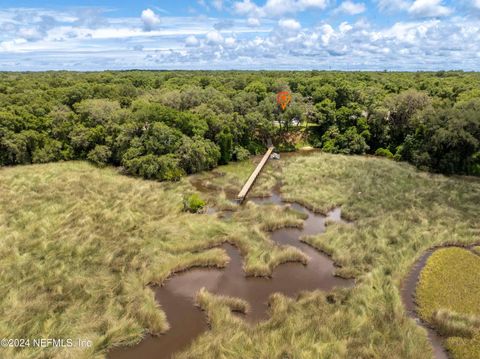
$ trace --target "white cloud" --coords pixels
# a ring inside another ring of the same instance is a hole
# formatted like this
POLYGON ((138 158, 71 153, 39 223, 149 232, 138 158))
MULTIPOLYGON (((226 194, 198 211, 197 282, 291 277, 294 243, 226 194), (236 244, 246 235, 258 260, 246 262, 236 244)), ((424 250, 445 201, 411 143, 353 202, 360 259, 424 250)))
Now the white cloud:
POLYGON ((235 12, 241 15, 245 15, 253 17, 272 17, 281 16, 290 13, 296 13, 311 9, 325 9, 328 4, 329 0, 267 0, 264 6, 259 6, 251 0, 243 0, 235 2, 233 7, 235 12))
POLYGON ((41 39, 43 37, 41 32, 36 28, 32 27, 23 27, 25 28, 20 28, 17 33, 19 37, 23 38, 29 41, 33 41, 41 39))
POLYGON ((325 8, 328 3, 328 1, 324 0, 301 0, 297 2, 300 4, 298 5, 305 7, 314 7, 321 8, 321 9, 325 8))
POLYGON ((185 45, 189 47, 195 47, 199 45, 199 40, 193 35, 189 35, 185 40, 185 45))
POLYGON ((442 5, 442 0, 415 0, 413 4, 409 7, 408 12, 413 15, 423 17, 432 17, 447 16, 451 14, 453 10, 450 8, 442 5))
MULTIPOLYGON (((380 11, 395 12, 404 11, 415 17, 441 17, 450 15, 454 12, 452 8, 444 5, 442 0, 375 0, 380 11)), ((480 0, 470 0, 473 5, 478 4, 480 9, 480 0)))
POLYGON ((426 35, 440 25, 440 21, 436 20, 427 20, 429 21, 417 22, 397 22, 391 27, 383 30, 375 34, 374 40, 393 41, 398 44, 400 43, 420 47, 422 40, 425 40, 426 35))
POLYGON ((207 33, 206 36, 207 43, 215 45, 215 44, 219 44, 223 43, 224 39, 220 32, 216 31, 211 31, 207 33))
POLYGON ((239 1, 235 2, 234 7, 234 11, 239 14, 242 15, 247 15, 251 14, 255 16, 258 15, 259 10, 260 8, 254 3, 250 0, 241 0, 243 1, 239 1))
POLYGON ((342 22, 339 27, 339 29, 341 33, 345 33, 353 29, 353 26, 352 26, 346 22, 342 22))
POLYGON ((225 40, 225 46, 227 47, 231 47, 235 46, 236 42, 236 39, 233 37, 227 37, 225 40))
POLYGON ((143 10, 141 14, 141 19, 143 23, 145 31, 151 31, 154 27, 160 23, 160 17, 151 10, 150 8, 143 10))
POLYGON ((293 31, 301 29, 301 26, 299 22, 294 19, 281 19, 280 21, 279 19, 278 25, 283 29, 293 31))
MULTIPOLYGON (((0 9, 0 70, 31 70, 64 69, 88 70, 142 68, 227 69, 235 68, 242 69, 348 69, 381 70, 385 68, 396 70, 425 70, 448 69, 480 70, 480 44, 478 40, 480 25, 476 18, 469 16, 441 17, 430 19, 415 14, 416 20, 405 18, 401 21, 388 26, 366 16, 350 24, 340 18, 339 24, 326 21, 317 26, 300 25, 292 14, 273 19, 251 16, 255 21, 245 19, 204 17, 200 22, 198 17, 162 15, 160 28, 158 24, 150 31, 144 31, 144 23, 138 16, 120 17, 105 16, 97 10, 97 19, 93 22, 87 12, 80 14, 77 10, 51 11, 36 9, 10 10, 0 9), (231 26, 218 26, 226 20, 231 21, 231 26)), ((409 5, 404 11, 414 4, 415 0, 409 0, 409 5)), ((435 3, 445 7, 446 1, 435 3)), ((209 6, 213 9, 212 1, 208 0, 209 6)), ((358 3, 366 0, 351 0, 358 3)), ((304 0, 302 6, 309 5, 304 0)), ((466 0, 473 6, 472 0, 466 0)))
POLYGON ((212 0, 212 5, 215 9, 219 11, 223 9, 223 0, 212 0))
POLYGON ((22 45, 27 43, 27 40, 22 38, 18 39, 17 39, 6 41, 4 41, 0 43, 0 53, 1 51, 10 52, 17 52, 19 47, 18 45, 22 45))
POLYGON ((198 4, 199 5, 207 9, 208 11, 209 9, 209 8, 206 2, 204 1, 206 0, 196 0, 198 4))
POLYGON ((472 0, 472 6, 475 8, 480 10, 480 0, 472 0))
POLYGON ((366 11, 366 7, 364 3, 356 3, 352 1, 348 0, 347 1, 343 1, 341 5, 335 10, 338 12, 342 12, 351 15, 357 15, 362 13, 366 11))
POLYGON ((260 21, 259 19, 254 17, 251 17, 247 19, 247 22, 248 26, 255 27, 261 26, 260 25, 260 21))
POLYGON ((328 45, 331 39, 335 32, 331 25, 327 24, 323 24, 320 29, 321 31, 321 35, 320 35, 323 45, 328 45))
POLYGON ((378 8, 382 11, 391 11, 408 10, 408 9, 411 4, 406 0, 375 0, 376 4, 377 2, 378 8))

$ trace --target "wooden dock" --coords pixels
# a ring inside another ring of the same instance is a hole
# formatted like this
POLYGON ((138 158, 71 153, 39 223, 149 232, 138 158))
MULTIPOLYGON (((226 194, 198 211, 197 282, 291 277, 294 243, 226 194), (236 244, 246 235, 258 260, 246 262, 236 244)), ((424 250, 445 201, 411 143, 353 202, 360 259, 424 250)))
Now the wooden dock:
POLYGON ((270 156, 273 151, 274 147, 270 146, 260 162, 252 173, 240 192, 239 193, 237 197, 237 200, 241 203, 242 203, 253 185, 258 176, 270 157, 270 156))

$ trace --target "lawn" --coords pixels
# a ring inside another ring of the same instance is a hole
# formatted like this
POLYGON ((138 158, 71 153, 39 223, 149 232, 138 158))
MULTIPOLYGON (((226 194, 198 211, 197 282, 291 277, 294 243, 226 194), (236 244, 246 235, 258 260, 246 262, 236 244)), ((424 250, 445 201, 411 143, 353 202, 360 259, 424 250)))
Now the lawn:
MULTIPOLYGON (((145 332, 160 333, 169 328, 164 314, 154 301, 147 283, 161 283, 172 272, 197 265, 224 265, 228 259, 222 250, 210 248, 225 241, 236 243, 245 258, 245 270, 252 275, 268 275, 277 264, 289 259, 305 260, 296 250, 276 246, 269 240, 266 231, 284 226, 301 226, 301 216, 285 208, 249 205, 233 208, 237 212, 228 220, 220 216, 182 213, 182 195, 196 191, 187 180, 172 184, 151 182, 122 176, 112 169, 98 169, 81 162, 71 162, 0 169, 0 299, 0 330, 5 337, 78 337, 92 339, 95 346, 89 351, 35 350, 5 351, 5 355, 20 358, 61 358, 102 357, 110 346, 136 343, 145 332)), ((330 254, 338 265, 337 275, 356 278, 356 287, 329 292, 304 292, 296 301, 277 294, 271 298, 271 319, 253 327, 229 312, 231 307, 243 307, 244 303, 202 292, 197 300, 209 317, 212 329, 197 339, 190 348, 178 354, 177 358, 391 358, 414 359, 431 357, 432 353, 425 331, 406 315, 399 293, 402 280, 421 253, 433 245, 478 243, 480 230, 480 181, 476 179, 425 174, 410 166, 384 159, 312 153, 306 156, 284 156, 281 161, 272 161, 260 179, 261 191, 267 192, 280 180, 280 190, 287 199, 300 202, 321 213, 338 205, 353 224, 331 224, 323 235, 305 238, 310 244, 330 254)), ((209 181, 210 193, 201 195, 213 204, 232 182, 236 191, 255 163, 248 162, 219 168, 216 172, 200 174, 200 182, 209 181)))
POLYGON ((480 357, 480 283, 479 279, 480 267, 480 256, 466 249, 452 247, 440 249, 433 253, 421 273, 416 296, 422 318, 430 323, 441 333, 450 338, 445 342, 454 359, 475 359, 480 357))

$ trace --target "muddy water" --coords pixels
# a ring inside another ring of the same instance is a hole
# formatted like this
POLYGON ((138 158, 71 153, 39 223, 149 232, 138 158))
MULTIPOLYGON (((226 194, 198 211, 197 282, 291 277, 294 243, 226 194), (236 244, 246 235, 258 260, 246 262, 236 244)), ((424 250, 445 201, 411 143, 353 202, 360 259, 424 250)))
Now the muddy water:
MULTIPOLYGON (((326 217, 317 215, 297 204, 291 204, 293 208, 308 214, 303 229, 281 229, 272 233, 270 238, 281 245, 292 245, 304 252, 309 258, 308 264, 294 263, 285 263, 275 269, 271 278, 246 277, 242 267, 242 258, 236 248, 228 244, 222 246, 228 253, 230 261, 225 269, 194 269, 174 275, 164 286, 155 288, 155 297, 166 313, 171 329, 165 334, 158 337, 147 336, 140 344, 130 348, 119 348, 109 353, 109 359, 157 359, 170 358, 172 354, 185 348, 199 335, 207 329, 206 318, 200 309, 194 306, 194 297, 203 286, 212 293, 242 298, 249 302, 251 310, 244 318, 252 323, 267 319, 268 298, 271 294, 279 292, 294 298, 301 291, 318 289, 328 291, 335 287, 346 287, 353 286, 353 280, 346 280, 334 276, 334 264, 328 256, 299 241, 300 236, 322 233, 325 229, 325 220, 341 221, 341 214, 339 209, 333 211, 326 217)), ((254 200, 259 203, 282 203, 278 193, 269 198, 254 200)))

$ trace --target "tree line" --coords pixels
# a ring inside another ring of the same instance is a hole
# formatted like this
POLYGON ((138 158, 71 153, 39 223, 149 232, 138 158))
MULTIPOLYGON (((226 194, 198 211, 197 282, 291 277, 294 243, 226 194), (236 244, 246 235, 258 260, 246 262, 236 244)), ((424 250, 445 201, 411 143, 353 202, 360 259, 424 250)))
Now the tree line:
POLYGON ((422 169, 449 174, 480 175, 480 74, 459 72, 414 73, 334 72, 312 72, 156 71, 87 72, 63 72, 21 73, 0 73, 0 166, 81 159, 90 161, 100 166, 112 165, 121 167, 125 173, 150 179, 176 180, 185 175, 213 168, 231 161, 243 160, 264 150, 267 140, 271 138, 279 150, 292 150, 303 144, 309 144, 328 152, 350 154, 372 154, 412 163, 422 169), (292 101, 284 112, 276 102, 276 92, 291 91, 292 101))

